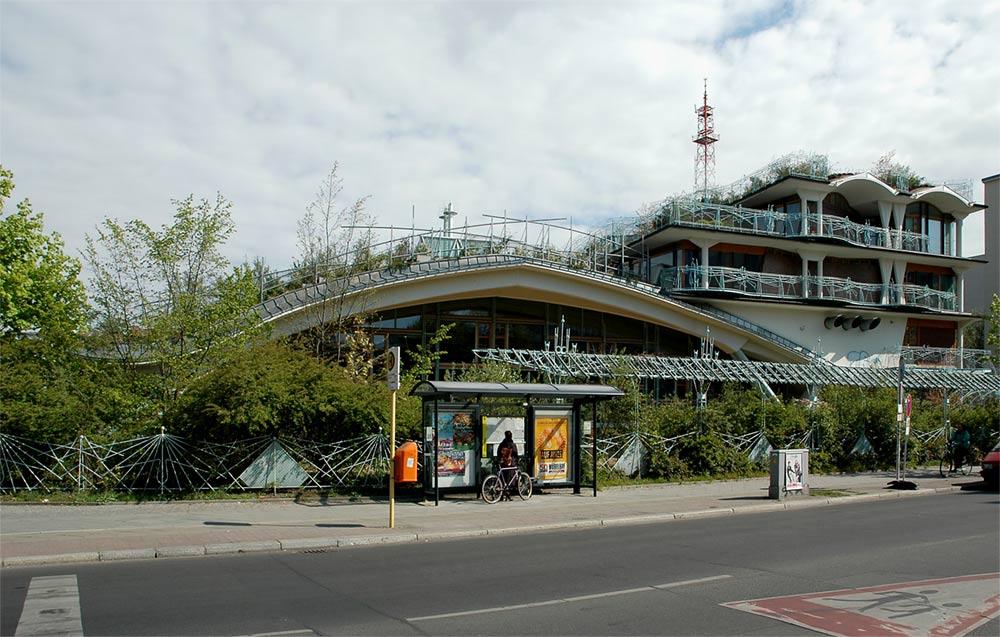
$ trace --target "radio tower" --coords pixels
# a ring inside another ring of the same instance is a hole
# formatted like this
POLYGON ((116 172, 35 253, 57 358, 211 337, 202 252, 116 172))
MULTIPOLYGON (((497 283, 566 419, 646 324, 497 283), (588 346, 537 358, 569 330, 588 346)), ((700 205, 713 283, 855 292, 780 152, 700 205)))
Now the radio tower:
POLYGON ((697 146, 695 162, 695 188, 701 190, 703 200, 707 202, 710 185, 714 185, 715 171, 715 154, 714 145, 718 140, 714 130, 714 122, 713 107, 709 106, 707 100, 707 77, 704 85, 703 104, 695 109, 698 120, 698 132, 693 141, 697 146))

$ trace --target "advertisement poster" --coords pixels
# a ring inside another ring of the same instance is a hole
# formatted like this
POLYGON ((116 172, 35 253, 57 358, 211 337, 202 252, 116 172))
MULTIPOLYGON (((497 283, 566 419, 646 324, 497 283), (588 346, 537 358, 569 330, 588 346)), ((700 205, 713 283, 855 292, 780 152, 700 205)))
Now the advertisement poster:
POLYGON ((803 476, 802 461, 802 453, 789 453, 785 455, 786 462, 785 469, 785 486, 786 490, 800 490, 803 488, 802 481, 803 476))
POLYGON ((454 477, 461 478, 454 486, 460 484, 466 476, 472 451, 475 449, 476 439, 474 425, 475 412, 467 411, 441 412, 437 423, 438 439, 437 447, 438 449, 436 466, 438 477, 454 477))
POLYGON ((535 474, 538 479, 548 482, 569 481, 569 425, 570 421, 569 414, 547 416, 535 415, 535 474))

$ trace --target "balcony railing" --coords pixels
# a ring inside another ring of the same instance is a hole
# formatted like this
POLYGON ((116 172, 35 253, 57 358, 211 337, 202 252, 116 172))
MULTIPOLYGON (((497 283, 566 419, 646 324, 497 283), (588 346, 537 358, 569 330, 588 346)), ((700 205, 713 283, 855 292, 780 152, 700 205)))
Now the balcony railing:
POLYGON ((807 235, 803 235, 801 215, 688 200, 674 200, 665 203, 657 214, 641 222, 637 228, 640 232, 626 238, 631 241, 638 240, 641 232, 651 233, 672 226, 705 228, 750 234, 779 237, 799 238, 803 236, 816 236, 837 239, 853 245, 929 253, 929 235, 907 231, 889 230, 881 227, 858 223, 834 214, 823 214, 821 223, 819 214, 807 214, 807 235))
POLYGON ((871 305, 882 305, 884 285, 876 283, 861 283, 844 278, 808 276, 810 297, 819 297, 840 300, 858 304, 871 305))
POLYGON ((951 292, 934 290, 926 286, 910 285, 902 285, 902 292, 903 298, 906 305, 914 305, 937 310, 950 311, 955 311, 957 307, 956 300, 956 294, 951 292))
POLYGON ((710 266, 683 266, 662 269, 658 283, 664 292, 680 291, 697 291, 706 290, 735 292, 754 296, 784 299, 802 297, 802 277, 798 276, 762 273, 733 268, 710 266))
POLYGON ((691 200, 675 200, 666 205, 653 223, 652 231, 671 226, 708 227, 713 229, 763 235, 782 236, 785 232, 786 215, 780 212, 700 202, 691 200))
POLYGON ((867 247, 886 247, 892 245, 890 236, 891 232, 883 228, 853 222, 843 217, 832 215, 822 215, 822 224, 819 223, 820 215, 811 213, 808 217, 809 225, 809 232, 814 235, 839 239, 852 244, 867 247))
MULTIPOLYGON (((781 299, 803 299, 803 282, 809 297, 836 300, 862 305, 878 306, 883 304, 884 285, 877 283, 863 283, 836 277, 800 276, 756 272, 744 269, 713 266, 680 266, 661 270, 657 283, 664 292, 695 291, 733 292, 743 295, 781 299)), ((945 311, 956 311, 956 295, 952 292, 933 290, 925 286, 904 285, 901 290, 898 286, 889 286, 888 304, 899 304, 901 298, 906 305, 945 311)))
POLYGON ((991 358, 989 350, 964 348, 948 348, 904 346, 901 349, 901 355, 907 364, 918 366, 941 367, 971 369, 988 369, 992 370, 996 368, 991 358))

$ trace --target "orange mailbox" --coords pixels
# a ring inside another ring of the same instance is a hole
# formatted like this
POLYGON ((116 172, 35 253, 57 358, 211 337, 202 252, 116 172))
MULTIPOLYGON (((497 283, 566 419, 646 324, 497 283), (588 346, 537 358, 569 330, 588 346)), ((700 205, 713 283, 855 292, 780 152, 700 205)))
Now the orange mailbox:
POLYGON ((415 442, 410 441, 402 444, 397 448, 395 456, 395 480, 397 483, 406 482, 417 482, 417 465, 418 447, 415 442))

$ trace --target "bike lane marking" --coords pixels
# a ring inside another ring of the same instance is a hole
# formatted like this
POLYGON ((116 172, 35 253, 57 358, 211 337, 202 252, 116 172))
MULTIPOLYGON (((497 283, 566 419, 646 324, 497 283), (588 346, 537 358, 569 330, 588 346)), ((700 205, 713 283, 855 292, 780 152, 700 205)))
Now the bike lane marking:
POLYGON ((658 590, 662 590, 731 578, 732 575, 725 574, 721 575, 655 585, 571 597, 513 605, 478 609, 417 617, 407 618, 406 622, 413 622, 443 619, 507 611, 583 601, 658 590))
POLYGON ((720 604, 723 606, 789 623, 837 637, 870 637, 874 635, 889 637, 959 637, 1000 615, 1000 572, 956 577, 917 581, 789 596, 738 601, 720 604))

